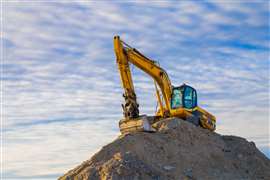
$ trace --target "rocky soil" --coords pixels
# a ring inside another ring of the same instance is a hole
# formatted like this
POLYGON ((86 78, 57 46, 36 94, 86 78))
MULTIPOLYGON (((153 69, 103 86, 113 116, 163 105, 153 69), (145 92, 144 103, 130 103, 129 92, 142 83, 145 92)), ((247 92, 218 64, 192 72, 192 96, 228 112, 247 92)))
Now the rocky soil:
POLYGON ((256 148, 255 144, 240 137, 232 136, 223 136, 195 126, 192 124, 176 118, 172 118, 165 121, 161 122, 157 133, 138 132, 119 137, 111 143, 105 146, 91 158, 59 178, 61 180, 118 180, 213 180, 245 180, 270 179, 270 160, 256 148))

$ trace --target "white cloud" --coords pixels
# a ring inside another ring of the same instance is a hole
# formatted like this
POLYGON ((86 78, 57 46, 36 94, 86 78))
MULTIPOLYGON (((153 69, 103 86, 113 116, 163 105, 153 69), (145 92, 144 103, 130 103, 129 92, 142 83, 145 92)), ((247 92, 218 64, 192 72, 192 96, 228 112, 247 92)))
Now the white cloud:
POLYGON ((115 130, 117 122, 113 119, 108 119, 103 122, 95 122, 90 119, 84 122, 60 123, 56 123, 44 125, 38 125, 27 127, 21 127, 17 128, 17 133, 9 132, 4 133, 4 155, 5 153, 4 160, 6 162, 4 166, 5 172, 12 172, 16 169, 16 177, 26 177, 31 178, 31 176, 37 176, 35 177, 51 174, 55 174, 59 175, 88 158, 94 154, 96 150, 100 149, 104 145, 110 142, 117 136, 119 132, 114 130, 112 132, 112 126, 115 130))

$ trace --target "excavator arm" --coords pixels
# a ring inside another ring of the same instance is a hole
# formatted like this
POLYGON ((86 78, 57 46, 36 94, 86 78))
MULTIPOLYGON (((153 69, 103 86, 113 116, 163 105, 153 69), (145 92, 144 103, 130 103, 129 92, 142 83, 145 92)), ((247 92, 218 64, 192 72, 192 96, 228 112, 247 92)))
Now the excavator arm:
POLYGON ((125 104, 122 104, 123 112, 125 118, 130 119, 136 118, 139 117, 139 108, 138 110, 139 105, 137 102, 135 91, 129 65, 128 58, 124 49, 123 44, 120 40, 118 36, 114 36, 114 48, 116 56, 116 59, 122 83, 123 89, 124 87, 124 92, 123 96, 125 100, 125 104))
MULTIPOLYGON (((159 87, 160 89, 165 103, 164 114, 168 115, 170 112, 170 101, 171 97, 172 87, 170 80, 165 70, 158 66, 156 62, 146 57, 137 50, 131 47, 121 40, 119 36, 114 36, 114 45, 117 63, 120 74, 122 85, 124 89, 125 105, 123 105, 124 114, 126 118, 137 118, 139 111, 136 107, 138 108, 134 87, 130 70, 129 63, 131 63, 152 77, 159 87)), ((162 106, 161 102, 159 106, 162 106)))

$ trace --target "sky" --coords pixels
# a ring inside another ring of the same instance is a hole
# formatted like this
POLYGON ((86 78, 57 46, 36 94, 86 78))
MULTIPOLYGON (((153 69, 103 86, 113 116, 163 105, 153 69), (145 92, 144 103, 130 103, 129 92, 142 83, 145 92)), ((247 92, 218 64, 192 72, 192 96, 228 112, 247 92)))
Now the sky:
MULTIPOLYGON (((206 1, 118 1, 31 1, 2 1, 2 59, 2 107, 3 179, 54 179, 88 159, 101 148, 119 136, 118 122, 122 117, 122 89, 113 49, 113 35, 119 35, 126 42, 148 57, 157 61, 166 70, 175 86, 185 83, 197 89, 199 105, 217 117, 217 133, 240 136, 255 142, 257 147, 270 158, 269 127, 269 81, 269 1, 263 1, 206 1)), ((155 113, 156 101, 153 80, 144 73, 132 66, 133 77, 141 113, 150 115, 155 113)))

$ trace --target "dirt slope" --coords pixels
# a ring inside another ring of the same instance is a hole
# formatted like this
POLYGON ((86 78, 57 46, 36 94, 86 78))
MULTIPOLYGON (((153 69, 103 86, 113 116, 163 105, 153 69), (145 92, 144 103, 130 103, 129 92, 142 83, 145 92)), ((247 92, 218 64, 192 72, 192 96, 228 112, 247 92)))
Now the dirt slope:
POLYGON ((84 180, 90 179, 127 180, 146 180, 150 179, 157 180, 183 180, 188 179, 199 180, 224 179, 228 180, 255 179, 270 179, 270 160, 266 157, 258 150, 253 142, 249 142, 242 138, 233 136, 223 136, 195 126, 194 125, 179 119, 169 119, 168 123, 162 122, 158 133, 152 133, 140 132, 120 137, 111 143, 105 146, 89 160, 85 161, 80 165, 59 178, 61 180, 69 180, 73 179, 84 180))

